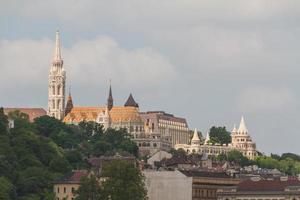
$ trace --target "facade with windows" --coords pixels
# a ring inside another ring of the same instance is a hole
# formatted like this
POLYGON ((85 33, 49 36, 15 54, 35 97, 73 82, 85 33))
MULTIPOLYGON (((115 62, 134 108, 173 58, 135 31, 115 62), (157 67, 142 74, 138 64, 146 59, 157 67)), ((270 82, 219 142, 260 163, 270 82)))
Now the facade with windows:
POLYGON ((89 175, 87 170, 75 170, 68 174, 65 177, 59 181, 54 182, 53 191, 54 189, 55 196, 55 200, 74 200, 76 195, 75 192, 79 187, 80 185, 80 179, 89 175))
POLYGON ((171 114, 166 113, 162 111, 151 111, 147 112, 144 112, 140 113, 142 119, 144 123, 145 130, 145 134, 147 134, 155 136, 158 138, 160 138, 165 141, 169 141, 171 144, 172 149, 174 147, 176 143, 188 143, 190 138, 189 136, 189 132, 188 125, 186 119, 177 117, 171 114))
POLYGON ((197 153, 202 154, 213 155, 226 154, 227 152, 235 149, 240 151, 243 155, 251 159, 255 158, 258 154, 257 150, 256 149, 256 145, 252 140, 249 134, 245 124, 244 118, 242 117, 239 128, 237 130, 234 125, 234 127, 231 134, 232 140, 233 141, 229 144, 219 145, 221 144, 211 144, 210 141, 210 137, 208 132, 204 142, 205 143, 202 143, 198 136, 196 129, 190 144, 177 144, 175 145, 175 149, 183 149, 188 153, 197 153))
POLYGON ((243 181, 236 186, 226 186, 218 189, 217 194, 217 199, 220 200, 300 200, 300 181, 296 178, 281 177, 280 179, 268 180, 264 180, 257 177, 251 178, 253 179, 243 181))

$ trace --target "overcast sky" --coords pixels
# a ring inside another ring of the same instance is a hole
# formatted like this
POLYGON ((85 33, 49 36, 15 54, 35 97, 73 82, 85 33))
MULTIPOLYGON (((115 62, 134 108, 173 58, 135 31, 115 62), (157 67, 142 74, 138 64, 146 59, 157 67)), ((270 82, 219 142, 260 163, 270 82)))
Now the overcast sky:
POLYGON ((186 118, 190 128, 206 132, 212 125, 225 126, 231 131, 233 124, 238 124, 243 114, 251 136, 261 151, 267 153, 300 152, 299 82, 300 44, 300 1, 280 0, 276 1, 252 0, 245 1, 183 0, 88 0, 84 1, 74 0, 51 0, 47 1, 31 0, 22 1, 12 0, 0 0, 0 105, 7 107, 47 107, 47 95, 48 71, 53 57, 55 32, 58 28, 61 32, 62 54, 67 74, 67 87, 71 86, 74 104, 83 106, 104 105, 107 99, 109 79, 112 79, 113 94, 116 105, 123 105, 131 91, 142 111, 161 110, 186 118))

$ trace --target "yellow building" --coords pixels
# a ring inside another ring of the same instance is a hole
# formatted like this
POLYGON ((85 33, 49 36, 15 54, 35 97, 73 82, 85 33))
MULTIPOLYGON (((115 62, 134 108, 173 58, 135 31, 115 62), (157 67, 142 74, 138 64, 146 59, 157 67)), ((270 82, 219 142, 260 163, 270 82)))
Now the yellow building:
POLYGON ((54 182, 54 186, 55 200, 74 200, 75 198, 75 192, 79 187, 81 178, 88 176, 88 171, 86 170, 75 170, 68 174, 62 179, 62 180, 54 182))

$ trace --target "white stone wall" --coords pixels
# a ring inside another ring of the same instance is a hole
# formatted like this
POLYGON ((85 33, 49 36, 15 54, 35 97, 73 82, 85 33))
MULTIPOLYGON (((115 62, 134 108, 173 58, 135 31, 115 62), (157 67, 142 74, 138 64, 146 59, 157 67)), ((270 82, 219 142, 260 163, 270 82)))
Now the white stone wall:
POLYGON ((178 171, 144 171, 144 176, 145 174, 146 179, 145 181, 148 192, 148 196, 149 200, 192 200, 192 177, 186 177, 185 175, 178 171))

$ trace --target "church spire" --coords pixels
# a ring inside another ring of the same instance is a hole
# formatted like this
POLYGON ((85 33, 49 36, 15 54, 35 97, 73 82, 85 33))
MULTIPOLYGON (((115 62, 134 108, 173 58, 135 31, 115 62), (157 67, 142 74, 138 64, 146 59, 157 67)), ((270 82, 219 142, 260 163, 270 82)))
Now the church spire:
POLYGON ((55 50, 54 57, 54 61, 58 61, 62 60, 61 56, 60 37, 60 33, 58 29, 56 32, 56 37, 55 50))
POLYGON ((65 109, 65 115, 66 117, 68 113, 70 113, 74 106, 73 107, 73 103, 71 94, 71 90, 69 87, 69 95, 67 101, 67 103, 65 109))
POLYGON ((109 95, 107 101, 107 107, 109 111, 112 109, 113 105, 113 98, 112 93, 111 82, 110 84, 109 91, 109 95))

